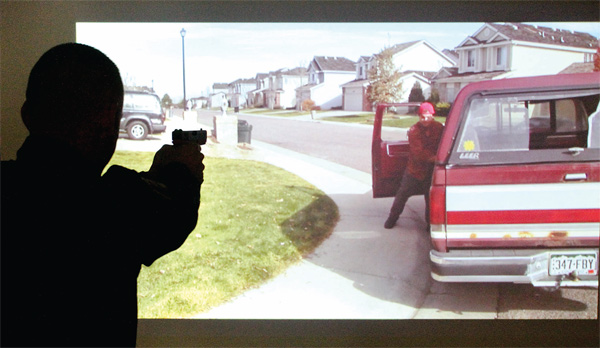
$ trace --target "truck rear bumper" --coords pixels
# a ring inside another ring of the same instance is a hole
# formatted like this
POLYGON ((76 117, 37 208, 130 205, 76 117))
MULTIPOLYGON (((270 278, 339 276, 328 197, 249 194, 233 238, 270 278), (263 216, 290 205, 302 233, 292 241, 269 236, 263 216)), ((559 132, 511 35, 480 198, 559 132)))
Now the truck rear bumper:
POLYGON ((448 252, 439 252, 433 249, 430 253, 430 257, 432 269, 431 274, 433 279, 442 282, 497 282, 530 283, 536 286, 589 287, 598 287, 598 249, 594 248, 584 249, 545 250, 535 249, 513 250, 452 250, 448 252), (583 254, 595 254, 595 275, 573 273, 565 275, 549 275, 549 268, 551 256, 558 254, 570 255, 583 254))

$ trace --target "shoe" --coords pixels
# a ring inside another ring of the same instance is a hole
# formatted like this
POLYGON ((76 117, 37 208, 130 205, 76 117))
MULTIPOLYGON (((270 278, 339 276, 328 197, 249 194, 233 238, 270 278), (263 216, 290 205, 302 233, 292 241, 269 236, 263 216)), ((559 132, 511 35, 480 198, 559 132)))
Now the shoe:
POLYGON ((397 218, 389 217, 388 218, 385 223, 384 226, 386 229, 390 229, 394 227, 397 221, 397 218))

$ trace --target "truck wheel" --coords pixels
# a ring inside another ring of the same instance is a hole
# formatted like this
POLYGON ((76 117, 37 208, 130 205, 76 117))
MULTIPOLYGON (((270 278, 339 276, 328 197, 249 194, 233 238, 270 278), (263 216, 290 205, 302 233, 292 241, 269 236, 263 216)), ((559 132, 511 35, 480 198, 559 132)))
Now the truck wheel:
POLYGON ((145 139, 148 133, 148 128, 146 124, 144 122, 140 121, 133 121, 128 125, 127 130, 128 136, 130 139, 137 140, 141 140, 145 139))

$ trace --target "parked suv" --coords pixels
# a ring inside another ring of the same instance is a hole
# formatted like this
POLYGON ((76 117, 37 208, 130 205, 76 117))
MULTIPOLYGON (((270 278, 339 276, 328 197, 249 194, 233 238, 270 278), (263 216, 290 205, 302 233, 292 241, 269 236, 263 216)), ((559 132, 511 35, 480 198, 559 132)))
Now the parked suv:
POLYGON ((156 94, 141 92, 125 91, 124 100, 123 112, 120 124, 120 130, 126 132, 130 139, 139 140, 143 140, 150 134, 161 133, 166 130, 165 120, 165 116, 162 110, 159 98, 156 94))
MULTIPOLYGON (((600 73, 589 73, 496 80, 469 84, 458 94, 447 119, 437 155, 430 195, 430 231, 433 248, 430 253, 433 279, 444 282, 501 282, 530 283, 536 286, 598 286, 598 259, 600 235, 600 155, 598 127, 600 91, 600 73)), ((381 120, 386 104, 377 108, 373 138, 373 197, 391 196, 395 191, 408 157, 408 141, 383 140, 381 136, 381 120)))

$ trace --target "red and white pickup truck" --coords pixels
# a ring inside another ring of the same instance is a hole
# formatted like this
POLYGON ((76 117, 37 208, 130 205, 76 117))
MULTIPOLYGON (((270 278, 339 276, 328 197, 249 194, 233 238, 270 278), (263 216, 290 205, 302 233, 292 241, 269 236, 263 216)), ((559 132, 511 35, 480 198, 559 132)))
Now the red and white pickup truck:
MULTIPOLYGON (((600 231, 600 138, 599 130, 600 73, 585 73, 495 80, 468 84, 457 96, 447 119, 438 151, 430 193, 431 274, 435 280, 445 282, 501 282, 530 283, 536 286, 598 286, 598 262, 600 231)), ((382 139, 382 120, 386 109, 404 104, 378 105, 374 126, 372 150, 373 197, 389 197, 395 194, 408 159, 408 144, 406 140, 382 139)))

